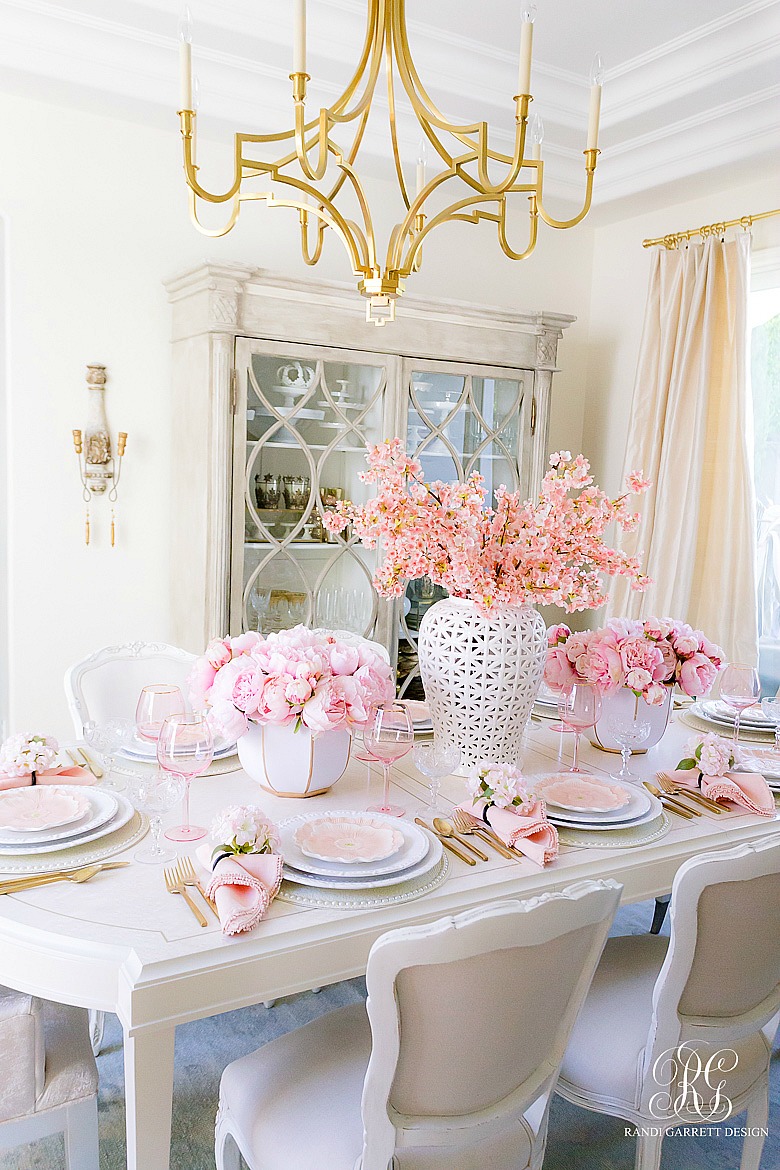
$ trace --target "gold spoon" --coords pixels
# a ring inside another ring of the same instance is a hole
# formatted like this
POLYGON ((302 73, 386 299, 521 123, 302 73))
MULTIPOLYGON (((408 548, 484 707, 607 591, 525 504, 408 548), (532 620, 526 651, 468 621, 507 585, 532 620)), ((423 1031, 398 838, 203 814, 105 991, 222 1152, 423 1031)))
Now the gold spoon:
POLYGON ((453 839, 462 846, 470 850, 479 858, 484 861, 489 861, 488 856, 475 846, 458 834, 455 830, 454 826, 447 820, 439 817, 434 817, 433 822, 434 828, 441 836, 453 839))

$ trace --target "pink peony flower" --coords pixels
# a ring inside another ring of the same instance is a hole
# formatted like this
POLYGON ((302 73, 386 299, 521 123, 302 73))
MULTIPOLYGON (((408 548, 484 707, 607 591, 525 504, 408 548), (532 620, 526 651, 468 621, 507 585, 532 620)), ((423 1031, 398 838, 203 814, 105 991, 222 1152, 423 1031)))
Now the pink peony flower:
POLYGON ((313 693, 313 685, 307 678, 296 678, 287 682, 285 688, 285 698, 291 706, 301 706, 310 698, 313 693))
POLYGON ((205 656, 208 661, 215 671, 231 660, 232 655, 230 646, 227 640, 218 638, 214 638, 208 645, 206 649, 205 656))
POLYGON ((589 681, 603 694, 613 691, 621 685, 623 680, 623 666, 620 654, 616 646, 610 639, 595 640, 585 659, 585 674, 589 681))
POLYGON ((681 624, 679 628, 673 631, 671 639, 672 645, 674 649, 679 657, 688 657, 699 650, 699 638, 698 634, 685 624, 681 624))
POLYGON ((653 681, 659 681, 653 677, 657 667, 663 667, 663 656, 657 644, 641 635, 635 635, 625 638, 620 645, 620 654, 624 669, 627 675, 633 670, 639 669, 649 675, 646 685, 653 681))
POLYGON ((360 665, 360 656, 356 647, 337 642, 330 648, 330 665, 334 675, 352 675, 357 671, 360 665))
POLYGON ((587 657, 589 645, 593 637, 592 631, 574 632, 567 641, 565 645, 566 654, 569 660, 580 675, 584 675, 585 669, 584 663, 587 657))
POLYGON ((285 675, 272 675, 265 678, 259 694, 256 709, 257 716, 262 723, 283 724, 293 717, 291 707, 286 697, 286 688, 289 681, 285 675))
POLYGON ((671 681, 674 678, 677 664, 677 656, 669 641, 665 639, 655 643, 661 653, 663 661, 654 669, 653 674, 654 681, 659 683, 671 681))
POLYGON ((304 707, 301 716, 303 722, 312 732, 317 733, 340 729, 346 727, 347 715, 347 704, 343 694, 330 680, 320 684, 311 699, 304 707))
POLYGON ((547 638, 548 646, 553 647, 557 646, 563 643, 570 637, 572 632, 568 626, 562 623, 560 623, 549 628, 547 632, 547 638))
POLYGON ((709 658, 697 651, 680 664, 678 681, 681 688, 686 694, 692 697, 699 697, 704 695, 711 689, 718 672, 717 668, 709 658))
POLYGON ((264 680, 264 676, 252 659, 245 659, 243 668, 235 678, 230 699, 238 710, 250 715, 256 711, 264 680))
POLYGON ((718 668, 723 665, 725 658, 724 651, 717 645, 701 634, 699 640, 699 651, 712 660, 713 664, 718 668))
POLYGON ((652 684, 652 674, 647 670, 640 667, 634 667, 626 671, 626 680, 625 685, 635 692, 642 692, 652 684))
POLYGON ((564 645, 548 650, 544 671, 544 681, 554 690, 565 690, 580 679, 569 660, 564 645))
POLYGON ((650 684, 644 691, 644 699, 647 704, 651 706, 662 705, 666 699, 668 688, 659 683, 655 682, 650 684))
POLYGON ((246 715, 237 709, 229 700, 222 699, 212 703, 208 718, 215 732, 223 736, 225 740, 233 742, 246 733, 248 726, 248 721, 246 715))
POLYGON ((211 690, 217 674, 216 670, 209 661, 207 657, 202 657, 195 660, 187 680, 189 697, 194 709, 200 709, 206 706, 209 700, 211 690))

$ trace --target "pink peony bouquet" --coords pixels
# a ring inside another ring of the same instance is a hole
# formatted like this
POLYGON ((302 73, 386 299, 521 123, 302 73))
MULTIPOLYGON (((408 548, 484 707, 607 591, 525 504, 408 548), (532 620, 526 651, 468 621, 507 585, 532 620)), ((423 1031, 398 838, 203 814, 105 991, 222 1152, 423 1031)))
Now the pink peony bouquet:
POLYGON ((211 640, 203 656, 196 661, 190 676, 190 696, 195 707, 209 707, 213 724, 227 739, 234 740, 245 733, 250 723, 304 726, 314 733, 365 725, 372 704, 387 702, 395 696, 392 668, 368 643, 349 644, 331 635, 299 626, 264 636, 251 632, 234 637, 211 640))
POLYGON ((651 705, 660 705, 666 697, 666 687, 676 684, 690 697, 700 697, 709 691, 724 661, 723 651, 701 633, 683 622, 651 617, 646 620, 612 619, 604 628, 574 633, 563 623, 548 630, 548 648, 544 676, 546 683, 554 689, 561 690, 579 681, 591 682, 603 695, 625 686, 651 705))
POLYGON ((400 438, 368 448, 368 470, 360 478, 377 486, 377 495, 363 504, 342 503, 324 515, 325 526, 336 534, 350 524, 366 548, 382 545, 383 558, 374 576, 374 587, 381 596, 402 596, 407 581, 426 576, 456 597, 472 599, 484 614, 497 605, 559 604, 569 612, 601 606, 606 599, 601 574, 626 576, 636 590, 644 590, 649 580, 641 574, 638 560, 607 545, 604 532, 613 520, 625 531, 635 527, 639 517, 629 509, 629 496, 643 493, 650 484, 635 472, 627 477, 626 492, 613 500, 594 485, 586 458, 565 452, 553 454, 536 500, 526 500, 502 486, 495 490, 495 507, 487 507, 483 477, 475 472, 463 483, 424 482, 421 462, 407 456, 400 438))

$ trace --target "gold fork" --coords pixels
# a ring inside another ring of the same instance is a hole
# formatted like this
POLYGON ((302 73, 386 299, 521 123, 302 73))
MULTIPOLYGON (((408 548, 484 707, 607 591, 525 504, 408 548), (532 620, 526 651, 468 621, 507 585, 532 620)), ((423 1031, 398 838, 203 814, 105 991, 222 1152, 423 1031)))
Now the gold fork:
POLYGON ((672 797, 666 795, 648 781, 644 781, 643 784, 647 791, 661 801, 664 808, 685 819, 693 819, 702 815, 701 813, 683 804, 672 797))
POLYGON ((70 871, 60 871, 48 874, 32 875, 0 882, 0 895, 22 892, 57 882, 66 880, 78 884, 89 880, 105 869, 121 868, 127 866, 128 862, 116 862, 95 864, 70 871))
POLYGON ((166 887, 169 893, 180 894, 187 903, 191 911, 202 927, 208 926, 207 920, 186 891, 184 883, 181 879, 175 867, 164 869, 164 875, 166 887))
POLYGON ((489 831, 475 823, 475 818, 471 818, 469 814, 459 809, 454 809, 453 818, 456 829, 464 835, 474 834, 504 857, 522 862, 522 857, 509 849, 499 840, 491 835, 489 831))
POLYGON ((690 790, 672 780, 668 773, 662 771, 657 773, 657 778, 660 788, 669 796, 683 796, 687 797, 709 811, 720 814, 726 811, 712 799, 701 793, 690 790))
POLYGON ((215 904, 206 894, 201 883, 196 874, 192 861, 190 857, 180 857, 177 862, 176 868, 183 883, 187 886, 194 886, 199 892, 209 907, 217 918, 219 917, 217 909, 215 904))

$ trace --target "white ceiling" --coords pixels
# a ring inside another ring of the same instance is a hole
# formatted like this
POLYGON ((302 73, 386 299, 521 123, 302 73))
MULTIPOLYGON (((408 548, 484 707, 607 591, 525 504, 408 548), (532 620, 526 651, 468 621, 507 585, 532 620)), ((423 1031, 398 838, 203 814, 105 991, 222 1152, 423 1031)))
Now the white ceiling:
MULTIPOLYGON (((533 80, 534 106, 545 119, 546 188, 560 199, 579 200, 583 184, 582 158, 588 103, 587 76, 594 50, 601 51, 606 69, 596 201, 604 203, 728 166, 734 173, 777 155, 780 138, 780 0, 758 0, 735 6, 733 0, 537 0, 533 80)), ((177 25, 182 0, 0 0, 0 87, 119 113, 127 117, 177 129, 177 25)), ((202 88, 202 131, 227 139, 234 129, 265 131, 287 127, 290 120, 289 82, 292 0, 189 0, 195 20, 194 57, 202 88)), ((421 76, 439 105, 454 116, 490 121, 499 149, 510 144, 519 39, 520 0, 407 0, 410 39, 421 76)), ((310 105, 331 102, 348 76, 362 37, 366 0, 309 0, 310 105)), ((374 117, 365 145, 375 161, 390 155, 380 119, 374 117)), ((410 115, 401 117, 400 137, 405 156, 413 162, 419 135, 410 115)))

